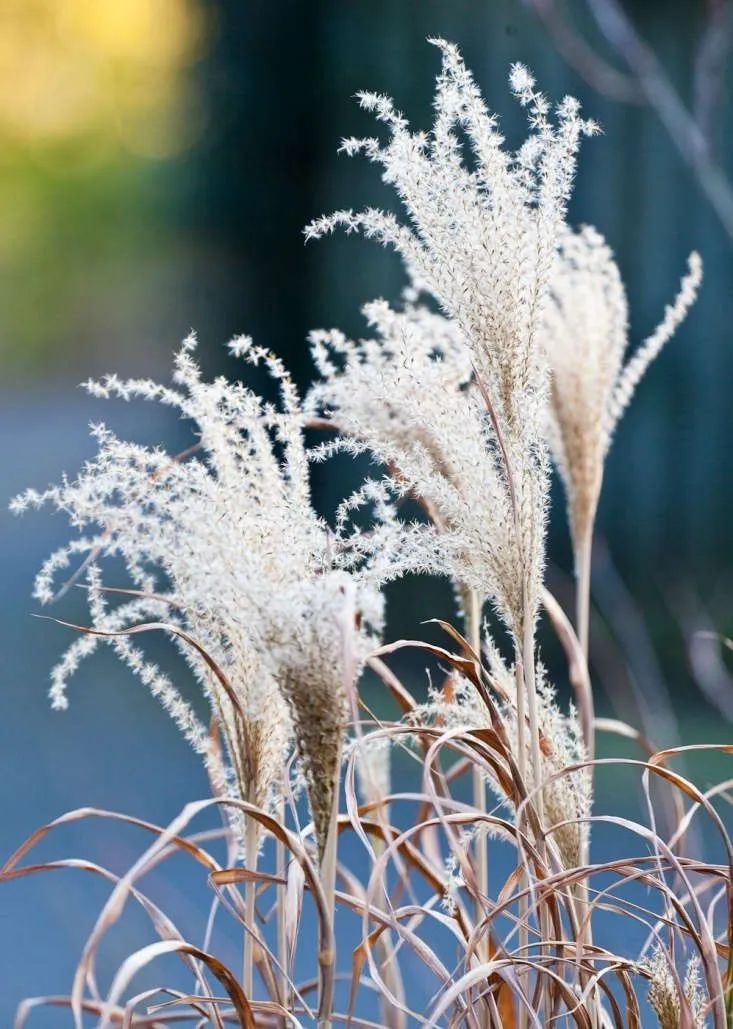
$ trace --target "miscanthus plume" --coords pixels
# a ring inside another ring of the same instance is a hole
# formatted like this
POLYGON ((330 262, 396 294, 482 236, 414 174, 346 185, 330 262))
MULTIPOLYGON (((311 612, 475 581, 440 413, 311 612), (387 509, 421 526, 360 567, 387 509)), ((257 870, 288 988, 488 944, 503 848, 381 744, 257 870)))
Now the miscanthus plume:
POLYGON ((326 836, 351 691, 370 640, 369 632, 381 622, 381 598, 336 566, 331 532, 311 507, 302 413, 294 386, 278 360, 243 338, 232 348, 253 363, 265 362, 279 385, 280 405, 268 403, 246 387, 220 378, 205 383, 193 358, 195 340, 189 337, 176 356, 173 388, 145 380, 120 381, 115 375, 86 386, 95 397, 144 398, 173 407, 193 423, 198 440, 191 453, 177 456, 120 440, 102 425, 93 429, 100 450, 76 478, 40 493, 30 490, 15 500, 15 510, 51 503, 82 534, 51 556, 36 579, 35 595, 44 603, 52 599, 59 574, 80 556, 91 562, 89 581, 91 633, 74 642, 54 670, 51 696, 55 707, 66 707, 66 682, 81 660, 105 638, 160 700, 207 763, 219 788, 232 796, 264 806, 278 793, 293 737, 304 770, 320 849, 326 836), (226 763, 219 759, 206 728, 166 676, 136 646, 128 630, 142 623, 169 628, 209 701, 226 744, 226 763), (113 558, 127 570, 132 596, 116 608, 108 605, 99 566, 113 558))
POLYGON ((314 359, 321 376, 305 399, 310 414, 329 416, 340 437, 319 447, 314 456, 322 459, 339 450, 357 454, 366 450, 388 470, 382 479, 369 481, 343 504, 338 519, 343 532, 354 511, 365 505, 373 507, 376 521, 366 532, 354 531, 348 536, 352 558, 367 560, 371 575, 383 582, 408 570, 446 574, 458 587, 467 586, 491 597, 510 626, 521 604, 516 573, 519 555, 489 419, 480 391, 472 383, 472 362, 460 328, 444 317, 412 302, 399 312, 380 300, 367 305, 363 310, 375 336, 352 342, 337 330, 313 332, 311 338, 314 359), (401 522, 394 500, 405 494, 417 497, 430 518, 430 524, 401 522))
POLYGON ((699 254, 692 252, 678 294, 655 330, 626 362, 628 343, 628 306, 624 285, 612 253, 602 236, 591 226, 563 233, 553 271, 549 303, 545 306, 541 333, 551 370, 551 400, 548 425, 552 454, 566 486, 570 522, 576 553, 592 528, 602 482, 604 462, 617 424, 645 372, 684 319, 697 294, 703 274, 699 254))
POLYGON ((658 944, 644 964, 649 980, 649 988, 648 997, 649 1003, 656 1016, 661 1029, 680 1029, 684 1026, 688 1026, 692 1029, 704 1029, 707 1022, 706 1015, 707 998, 702 987, 699 958, 693 957, 687 964, 684 980, 680 981, 671 955, 658 944))
MULTIPOLYGON (((381 167, 383 180, 394 187, 407 213, 407 223, 382 210, 342 210, 314 221, 305 232, 310 239, 342 227, 348 232, 359 231, 400 252, 415 286, 433 295, 465 340, 493 431, 485 440, 486 463, 493 465, 492 500, 496 507, 496 538, 512 537, 516 555, 513 590, 500 597, 490 574, 478 585, 482 597, 495 597, 511 631, 518 637, 534 628, 544 557, 544 533, 548 480, 545 440, 546 368, 539 337, 540 320, 572 182, 580 136, 596 131, 594 124, 580 118, 578 101, 566 97, 553 110, 524 66, 514 65, 510 81, 513 94, 526 110, 531 131, 516 153, 505 147, 496 116, 490 113, 454 45, 435 39, 442 55, 442 69, 437 81, 432 132, 414 132, 389 98, 373 93, 360 94, 361 105, 386 126, 390 138, 382 144, 375 138, 345 140, 342 147, 349 154, 361 153, 381 167), (464 140, 471 155, 470 165, 464 159, 464 140)), ((463 534, 466 552, 476 547, 467 514, 453 525, 454 534, 463 534)), ((431 420, 429 395, 421 425, 431 420)), ((462 433, 457 418, 453 435, 462 433)))
MULTIPOLYGON (((541 596, 550 474, 546 434, 549 373, 540 331, 573 180, 580 137, 597 131, 594 123, 581 119, 578 101, 567 96, 553 108, 522 65, 513 65, 509 81, 512 92, 527 114, 530 133, 517 151, 510 150, 454 45, 434 39, 443 59, 434 99, 435 116, 430 133, 414 132, 388 96, 361 93, 361 105, 385 125, 389 138, 345 139, 342 148, 349 154, 360 153, 381 167, 383 180, 394 187, 407 215, 406 222, 383 210, 341 210, 314 221, 306 230, 306 238, 317 238, 338 228, 359 232, 397 250, 403 258, 414 289, 431 295, 465 342, 473 368, 473 384, 448 420, 444 417, 447 401, 429 389, 421 390, 424 406, 412 430, 409 453, 395 451, 397 475, 420 496, 427 483, 446 505, 448 532, 436 541, 437 559, 426 558, 423 547, 401 548, 398 558, 408 570, 436 569, 447 556, 456 587, 467 597, 467 632, 477 648, 481 606, 490 597, 512 636, 523 685, 517 692, 518 760, 522 777, 526 777, 526 725, 535 783, 542 779, 538 695, 535 680, 534 630, 541 596), (427 453, 419 435, 428 425, 432 440, 438 435, 453 460, 449 477, 427 453)), ((381 441, 366 440, 380 458, 381 441)), ((536 804, 542 821, 542 792, 536 804)))

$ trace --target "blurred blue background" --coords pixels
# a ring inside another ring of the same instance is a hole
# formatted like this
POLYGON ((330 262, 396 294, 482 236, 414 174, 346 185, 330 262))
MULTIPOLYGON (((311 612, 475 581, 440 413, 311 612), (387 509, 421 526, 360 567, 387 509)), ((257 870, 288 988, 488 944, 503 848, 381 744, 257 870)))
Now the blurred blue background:
MULTIPOLYGON (((602 0, 452 0, 356 0, 309 3, 226 0, 4 0, 0 5, 0 225, 1 495, 6 499, 27 485, 42 487, 92 454, 86 424, 103 419, 135 440, 186 446, 186 427, 152 408, 96 403, 76 388, 81 379, 108 371, 166 378, 173 350, 190 328, 198 330, 205 369, 238 373, 222 346, 233 335, 245 331, 286 358, 302 386, 311 376, 305 334, 320 325, 361 333, 360 304, 378 295, 396 300, 404 281, 396 258, 371 244, 342 237, 305 247, 301 228, 313 216, 336 207, 394 203, 370 165, 335 155, 340 137, 373 132, 372 121, 351 100, 360 87, 391 93, 416 126, 427 126, 438 55, 424 38, 438 33, 458 43, 512 142, 521 138, 523 118, 506 91, 509 63, 525 61, 550 97, 575 93, 605 133, 584 146, 570 218, 595 224, 615 249, 629 292, 633 345, 652 330, 675 291, 688 251, 697 247, 705 262, 705 283, 693 313, 647 378, 614 443, 601 509, 594 586, 594 672, 605 708, 644 726, 663 743, 730 737, 725 718, 733 709, 732 679, 715 642, 694 636, 697 630, 733 631, 731 510, 733 225, 724 194, 733 175, 729 52, 733 15, 728 0, 629 0, 624 7, 663 71, 661 94, 654 63, 641 84, 610 37, 602 0), (692 114, 689 122, 675 120, 670 89, 692 114)), ((15 521, 0 507, 3 571, 0 647, 4 706, 0 727, 0 855, 3 859, 34 827, 71 807, 95 804, 166 824, 186 801, 208 793, 203 771, 155 703, 103 652, 78 673, 66 714, 53 713, 45 700, 49 667, 68 640, 68 630, 33 618, 32 580, 41 560, 66 537, 63 523, 42 513, 15 521)), ((64 991, 106 888, 78 873, 60 872, 0 888, 0 1025, 8 1025, 22 996, 64 991)), ((134 831, 78 823, 41 845, 43 857, 80 855, 122 871, 144 844, 134 831)), ((389 635, 415 635, 420 619, 451 611, 447 588, 406 583, 395 592, 389 635)), ((156 879, 157 899, 176 908, 181 928, 200 935, 207 892, 199 877, 181 868, 179 877, 156 879)), ((569 603, 572 580, 559 493, 548 577, 559 597, 569 603)), ((343 463, 328 483, 320 470, 315 485, 319 504, 327 512, 357 474, 343 463)), ((145 935, 133 919, 116 937, 108 959, 110 968, 145 935)), ((82 619, 81 597, 66 596, 55 615, 82 619)), ((68 1025, 67 1014, 37 1012, 31 1025, 68 1025)))

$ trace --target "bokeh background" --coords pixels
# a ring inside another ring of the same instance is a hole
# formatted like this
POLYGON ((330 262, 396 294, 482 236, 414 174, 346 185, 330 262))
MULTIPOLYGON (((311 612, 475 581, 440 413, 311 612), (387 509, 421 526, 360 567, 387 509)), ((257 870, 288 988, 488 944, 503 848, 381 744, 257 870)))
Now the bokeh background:
MULTIPOLYGON (((725 656, 708 632, 733 633, 730 442, 733 438, 733 338, 733 139, 729 93, 733 4, 724 0, 544 0, 309 0, 0 0, 0 493, 5 500, 27 485, 44 486, 91 454, 86 425, 101 418, 137 440, 186 446, 187 428, 151 408, 95 403, 76 387, 80 380, 106 371, 167 377, 173 350, 192 327, 198 332, 205 369, 238 374, 222 344, 242 331, 282 354, 303 386, 311 376, 305 333, 323 325, 361 332, 360 304, 378 295, 396 300, 404 281, 397 260, 372 244, 351 238, 304 245, 301 227, 315 215, 335 207, 394 203, 370 165, 335 154, 340 137, 372 132, 371 120, 351 99, 360 87, 391 93, 415 124, 427 125, 438 56, 425 37, 440 34, 458 43, 511 140, 521 139, 522 119, 505 86, 510 62, 528 63, 549 95, 576 94, 605 133, 584 146, 570 218, 598 226, 614 247, 628 288, 633 346, 652 330, 675 291, 689 249, 699 249, 706 266, 704 289, 688 321, 649 374, 614 443, 601 510, 594 582, 594 672, 604 709, 641 724, 662 744, 729 737, 733 687, 725 656)), ((42 558, 65 537, 62 522, 40 514, 17 521, 0 512, 1 586, 0 852, 3 858, 31 829, 71 807, 95 804, 164 823, 208 788, 194 758, 144 691, 102 653, 78 674, 67 714, 51 713, 45 698, 48 669, 68 637, 65 629, 33 618, 32 578, 42 558)), ((70 872, 2 886, 0 893, 0 1024, 9 1025, 17 1000, 28 994, 63 992, 105 888, 70 872)), ((81 824, 65 828, 41 852, 46 856, 81 854, 122 869, 143 845, 132 831, 81 824)), ((404 584, 393 594, 390 634, 415 634, 420 619, 452 610, 445 586, 404 584)), ((158 884, 160 902, 176 903, 183 930, 200 926, 200 901, 184 872, 158 884)), ((560 495, 551 541, 550 581, 561 600, 572 596, 560 495)), ((357 475, 346 463, 316 481, 317 502, 326 512, 357 475)), ((133 918, 119 934, 107 960, 120 959, 141 928, 133 918)), ((60 617, 83 617, 79 596, 67 596, 57 610, 60 617)), ((67 1025, 67 1014, 38 1012, 32 1025, 67 1025)))

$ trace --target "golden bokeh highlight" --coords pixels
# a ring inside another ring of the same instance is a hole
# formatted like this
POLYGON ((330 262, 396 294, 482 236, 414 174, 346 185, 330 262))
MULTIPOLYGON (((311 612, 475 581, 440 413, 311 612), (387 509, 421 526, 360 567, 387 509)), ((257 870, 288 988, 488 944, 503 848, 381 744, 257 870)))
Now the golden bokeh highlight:
POLYGON ((124 324, 128 339, 135 314, 148 310, 152 276, 175 278, 181 253, 165 202, 176 194, 176 167, 159 174, 161 165, 201 147, 208 124, 204 75, 195 65, 211 51, 216 21, 202 0, 0 0, 0 356, 5 376, 30 375, 109 346, 124 324), (170 173, 170 189, 162 186, 170 173))
POLYGON ((96 136, 101 144, 116 144, 141 156, 158 159, 173 155, 193 144, 204 124, 200 100, 195 97, 185 72, 205 53, 211 27, 196 0, 21 0, 5 0, 0 11, 0 135, 7 142, 47 148, 96 136))

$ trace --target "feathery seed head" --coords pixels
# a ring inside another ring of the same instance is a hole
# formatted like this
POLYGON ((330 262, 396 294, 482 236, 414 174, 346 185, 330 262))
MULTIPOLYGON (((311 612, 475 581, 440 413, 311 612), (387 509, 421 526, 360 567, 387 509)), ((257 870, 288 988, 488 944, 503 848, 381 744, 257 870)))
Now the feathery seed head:
MULTIPOLYGON (((178 638, 183 653, 206 694, 227 743, 229 769, 215 771, 241 798, 264 805, 279 785, 295 722, 296 740, 310 787, 328 790, 324 767, 333 768, 333 752, 346 724, 345 692, 357 675, 371 630, 356 628, 355 610, 364 606, 373 627, 381 617, 380 597, 336 568, 330 531, 311 506, 302 412, 294 385, 278 360, 242 336, 233 347, 251 363, 265 362, 280 388, 281 404, 269 404, 243 386, 222 379, 204 382, 193 359, 195 341, 189 337, 175 358, 174 389, 145 380, 122 381, 113 376, 87 386, 95 395, 150 399, 172 406, 193 422, 199 437, 198 453, 179 459, 161 451, 121 441, 103 427, 95 430, 99 451, 73 482, 65 481, 41 494, 30 491, 15 501, 15 510, 48 502, 68 515, 71 525, 86 534, 57 551, 45 564, 36 581, 36 597, 47 603, 54 595, 56 578, 76 555, 88 555, 97 563, 114 557, 124 563, 136 596, 109 611, 96 566, 90 576, 90 611, 95 632, 121 632, 142 621, 163 622, 187 634, 214 663, 219 675, 196 648, 178 638)), ((207 757, 209 735, 166 677, 124 635, 109 638, 120 656, 160 698, 195 747, 207 757)), ((99 637, 85 636, 74 642, 54 671, 52 695, 56 707, 65 705, 65 683, 80 659, 92 651, 99 637)))
POLYGON ((550 296, 543 313, 541 333, 551 371, 551 402, 549 407, 548 432, 553 456, 565 484, 572 533, 576 548, 591 528, 601 487, 605 457, 616 425, 648 366, 673 334, 694 301, 701 279, 702 267, 698 254, 690 254, 689 267, 674 303, 668 308, 661 324, 624 366, 624 359, 628 344, 628 315, 626 293, 612 253, 602 236, 591 226, 563 233, 553 270, 550 296))
MULTIPOLYGON (((509 420, 518 417, 516 384, 529 385, 536 369, 533 335, 539 304, 547 288, 550 265, 574 173, 579 138, 590 126, 579 117, 579 107, 566 100, 556 108, 556 120, 551 122, 548 103, 534 89, 534 80, 521 65, 513 66, 510 78, 513 90, 522 104, 530 108, 531 134, 516 155, 505 150, 496 117, 488 111, 478 89, 455 46, 435 38, 443 59, 435 96, 435 120, 431 134, 415 133, 386 97, 361 93, 361 104, 389 126, 391 140, 379 147, 373 139, 364 140, 366 156, 382 166, 384 180, 393 184, 408 213, 409 224, 403 226, 391 215, 371 208, 360 213, 341 211, 314 221, 305 229, 307 238, 317 238, 339 226, 349 231, 358 230, 396 248, 421 286, 430 290, 464 333, 498 410, 509 420), (463 163, 459 132, 465 133, 476 160, 472 171, 463 163)), ((356 141, 350 141, 349 152, 358 152, 356 141)))
MULTIPOLYGON (((346 232, 359 231, 399 251, 417 288, 432 294, 463 336, 476 369, 485 407, 489 404, 500 461, 494 462, 511 508, 514 567, 514 593, 522 598, 521 615, 512 606, 508 621, 513 632, 522 631, 521 620, 535 620, 543 562, 548 473, 544 444, 547 368, 537 332, 573 179, 580 136, 596 129, 580 117, 578 104, 566 99, 553 111, 522 65, 513 65, 509 84, 527 111, 531 134, 516 153, 510 153, 455 45, 434 38, 443 55, 436 87, 434 124, 430 134, 414 133, 386 98, 364 95, 361 100, 389 129, 389 139, 381 146, 372 139, 348 144, 349 153, 360 151, 381 167, 384 181, 394 186, 409 218, 405 225, 392 214, 373 209, 340 211, 312 222, 306 229, 306 238, 317 238, 341 226, 346 232), (472 168, 463 161, 463 138, 473 153, 472 168)), ((492 585, 483 581, 479 587, 483 595, 492 592, 492 585)))
POLYGON ((702 990, 699 959, 695 956, 688 962, 684 983, 680 984, 670 956, 661 945, 656 945, 645 965, 650 978, 648 1000, 658 1020, 660 1029, 682 1029, 682 1003, 686 1005, 694 1029, 705 1029, 705 996, 702 990))
POLYGON ((322 377, 309 391, 305 404, 308 414, 330 416, 342 435, 336 440, 322 445, 313 456, 322 458, 339 450, 355 453, 366 449, 391 472, 383 480, 366 484, 343 504, 340 522, 343 532, 353 511, 364 504, 372 505, 378 524, 368 534, 352 528, 347 541, 352 560, 367 562, 367 574, 382 582, 406 571, 426 571, 446 575, 492 599, 509 628, 516 630, 522 618, 522 593, 517 571, 523 556, 518 546, 512 500, 492 424, 479 389, 473 381, 472 356, 456 323, 422 306, 407 304, 401 312, 391 309, 383 300, 366 305, 364 312, 376 335, 354 343, 336 330, 311 334, 314 359, 322 377), (391 500, 403 493, 419 498, 433 524, 407 524, 398 518, 391 500))

